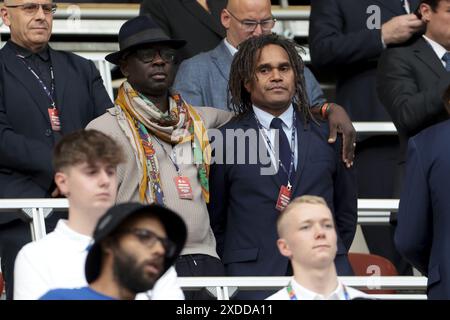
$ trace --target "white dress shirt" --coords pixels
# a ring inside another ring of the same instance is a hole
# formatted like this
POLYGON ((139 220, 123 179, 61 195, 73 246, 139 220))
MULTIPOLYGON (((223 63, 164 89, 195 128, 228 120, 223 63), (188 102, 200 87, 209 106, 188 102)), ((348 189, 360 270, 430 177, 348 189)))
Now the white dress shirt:
MULTIPOLYGON (((272 146, 278 145, 278 141, 275 145, 275 134, 277 129, 271 128, 270 125, 272 121, 275 117, 271 114, 253 105, 253 110, 258 120, 263 128, 264 132, 268 138, 272 146)), ((293 119, 293 105, 291 104, 285 112, 278 117, 282 120, 282 128, 292 149, 292 139, 293 119)), ((263 134, 260 132, 262 138, 269 152, 272 162, 277 169, 278 167, 278 162, 275 158, 275 154, 271 150, 269 146, 268 146, 263 134)), ((296 133, 295 135, 294 146, 294 162, 295 170, 297 167, 298 151, 297 144, 298 138, 296 133)))
MULTIPOLYGON (((330 295, 326 296, 319 294, 308 289, 302 286, 292 277, 290 283, 294 292, 296 296, 297 300, 347 300, 344 289, 344 285, 338 280, 338 284, 336 288, 330 295)), ((269 297, 265 300, 291 300, 288 293, 287 288, 285 287, 269 297)), ((347 291, 348 297, 350 300, 358 297, 367 298, 371 298, 365 293, 347 286, 345 286, 345 290, 347 291)))
POLYGON ((234 47, 234 46, 230 44, 226 38, 223 39, 225 40, 223 40, 226 46, 230 52, 233 57, 236 53, 237 53, 238 49, 234 47))
POLYGON ((445 69, 446 63, 442 58, 447 53, 447 51, 443 46, 431 39, 423 35, 423 37, 428 43, 432 48, 435 53, 441 62, 445 69))

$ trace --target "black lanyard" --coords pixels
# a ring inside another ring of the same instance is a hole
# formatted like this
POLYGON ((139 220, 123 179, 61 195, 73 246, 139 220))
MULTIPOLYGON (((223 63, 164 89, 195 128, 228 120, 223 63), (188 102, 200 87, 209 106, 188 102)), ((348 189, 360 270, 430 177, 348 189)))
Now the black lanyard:
MULTIPOLYGON (((291 159, 289 169, 289 171, 285 168, 281 160, 279 158, 278 161, 279 165, 286 174, 288 178, 288 187, 291 187, 290 180, 294 165, 295 153, 295 140, 297 128, 296 123, 296 118, 295 109, 293 112, 293 121, 291 137, 291 159)), ((257 123, 261 133, 265 139, 268 146, 270 152, 276 157, 276 155, 274 149, 270 140, 265 132, 265 130, 258 119, 255 113, 253 113, 255 119, 257 123)))
POLYGON ((24 56, 17 54, 16 56, 21 60, 28 69, 35 77, 36 78, 51 102, 51 106, 56 109, 56 105, 54 100, 53 97, 55 87, 54 84, 54 77, 53 70, 52 66, 50 66, 51 84, 51 91, 49 91, 47 87, 38 75, 31 67, 26 61, 24 56))

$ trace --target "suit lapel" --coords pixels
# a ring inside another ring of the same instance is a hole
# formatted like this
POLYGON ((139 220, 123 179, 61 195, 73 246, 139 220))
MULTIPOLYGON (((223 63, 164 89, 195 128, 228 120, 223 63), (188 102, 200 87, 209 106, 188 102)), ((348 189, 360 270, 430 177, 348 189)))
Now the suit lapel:
POLYGON ((61 69, 61 66, 65 65, 63 59, 62 55, 58 52, 50 48, 49 50, 50 54, 53 71, 54 72, 55 84, 56 99, 55 103, 60 112, 63 108, 63 103, 61 102, 65 100, 63 98, 64 96, 64 92, 68 76, 69 75, 65 74, 66 70, 61 69))
MULTIPOLYGON (((210 14, 198 4, 196 0, 181 0, 182 5, 194 16, 203 24, 209 29, 216 33, 221 37, 225 37, 225 32, 219 21, 217 21, 214 19, 212 14, 210 14)), ((215 7, 209 8, 213 14, 213 8, 216 12, 219 9, 215 7)))
POLYGON ((309 123, 304 123, 302 115, 298 111, 296 116, 297 128, 297 163, 296 174, 293 183, 293 187, 292 194, 295 194, 301 181, 300 177, 303 171, 305 165, 309 150, 311 130, 310 128, 311 124, 309 123))
POLYGON ((426 41, 426 40, 421 37, 416 42, 413 46, 413 50, 417 58, 423 62, 426 65, 439 77, 445 76, 447 72, 443 66, 440 60, 430 45, 426 41))
POLYGON ((225 44, 223 40, 216 49, 215 48, 211 55, 211 58, 213 62, 217 67, 219 71, 222 76, 226 81, 228 84, 230 70, 233 57, 232 56, 229 50, 225 44))
POLYGON ((17 57, 15 52, 7 43, 4 47, 4 55, 7 62, 6 67, 11 75, 11 76, 16 78, 18 82, 22 84, 22 85, 29 94, 36 104, 36 105, 43 115, 46 120, 49 121, 48 110, 51 104, 48 97, 41 86, 38 81, 34 76, 28 69, 24 63, 17 57))

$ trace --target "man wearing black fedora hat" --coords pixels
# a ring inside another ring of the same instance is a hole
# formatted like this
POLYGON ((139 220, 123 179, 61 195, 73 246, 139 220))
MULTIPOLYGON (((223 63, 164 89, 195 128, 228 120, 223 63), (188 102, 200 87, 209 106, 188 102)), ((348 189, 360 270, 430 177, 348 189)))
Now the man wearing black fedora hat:
POLYGON ((142 205, 138 203, 124 203, 112 207, 98 222, 94 232, 94 242, 89 251, 85 265, 85 273, 88 286, 74 289, 54 289, 45 294, 41 299, 46 300, 107 300, 112 299, 133 300, 139 292, 146 292, 152 289, 155 283, 164 272, 170 268, 183 248, 186 238, 186 227, 182 219, 174 212, 164 207, 157 205, 142 205))
MULTIPOLYGON (((97 129, 113 137, 125 149, 126 163, 118 167, 118 178, 119 182, 117 202, 135 201, 164 205, 180 214, 187 224, 188 234, 186 245, 175 265, 179 276, 219 276, 224 274, 224 269, 216 251, 216 241, 210 226, 208 211, 206 205, 209 201, 209 187, 208 182, 211 147, 205 133, 207 129, 217 127, 227 122, 231 117, 230 113, 212 108, 195 108, 185 102, 179 94, 171 89, 175 71, 175 51, 184 45, 186 41, 170 39, 150 16, 140 16, 127 21, 121 28, 119 34, 119 44, 120 50, 106 56, 107 60, 119 66, 127 79, 121 86, 113 108, 89 124, 88 128, 97 129)), ((186 299, 208 298, 205 292, 185 292, 186 299)))

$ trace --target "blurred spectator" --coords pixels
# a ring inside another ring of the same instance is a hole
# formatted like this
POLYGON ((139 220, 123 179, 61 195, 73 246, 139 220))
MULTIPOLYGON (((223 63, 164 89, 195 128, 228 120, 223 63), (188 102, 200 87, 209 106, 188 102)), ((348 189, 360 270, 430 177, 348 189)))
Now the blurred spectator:
POLYGON ((89 285, 81 288, 65 289, 55 289, 46 293, 40 300, 135 300, 137 293, 146 292, 153 289, 157 280, 171 267, 183 248, 186 238, 186 227, 182 219, 174 212, 164 207, 157 205, 149 205, 145 206, 137 203, 124 203, 115 206, 108 210, 98 222, 93 235, 94 241, 87 256, 85 266, 85 275, 89 285))
MULTIPOLYGON (((396 45, 409 39, 423 27, 423 23, 412 13, 418 5, 419 0, 379 0, 375 1, 361 0, 311 0, 309 39, 312 64, 320 70, 334 73, 337 77, 336 88, 336 101, 346 109, 352 121, 392 121, 379 99, 376 90, 376 71, 378 59, 386 46, 396 45)), ((356 151, 356 167, 358 174, 358 198, 399 198, 399 191, 396 182, 399 147, 398 137, 394 135, 359 135, 356 151)), ((393 242, 393 226, 362 226, 370 252, 383 256, 394 262, 399 272, 403 274, 412 272, 411 268, 404 262, 396 251, 393 242)))
MULTIPOLYGON (((448 254, 448 243, 450 243, 450 235, 448 231, 450 227, 450 199, 448 195, 450 179, 450 150, 448 144, 450 133, 450 119, 422 131, 417 135, 409 139, 406 166, 404 189, 401 196, 398 217, 398 225, 395 236, 395 241, 398 249, 405 257, 414 266, 428 278, 427 294, 429 299, 450 299, 450 260, 448 254)), ((449 8, 449 1, 437 1, 435 15, 443 14, 448 16, 449 8)), ((450 114, 450 87, 447 87, 444 98, 444 102, 448 113, 450 114)), ((426 8, 422 4, 424 17, 428 20, 430 7, 426 8)), ((424 1, 428 7, 432 1, 424 1)))
MULTIPOLYGON (((116 197, 117 183, 116 166, 124 160, 122 149, 116 142, 106 135, 94 130, 88 130, 71 133, 64 137, 56 146, 54 155, 55 181, 61 193, 67 196, 69 203, 69 209, 68 220, 59 220, 56 229, 38 241, 32 242, 23 247, 16 260, 15 269, 14 298, 22 300, 37 299, 50 289, 61 288, 71 288, 85 286, 87 282, 84 273, 84 266, 89 246, 95 226, 98 220, 114 202, 116 197)), ((182 290, 175 284, 176 273, 172 267, 157 283, 153 291, 148 294, 152 299, 183 299, 182 290)))
POLYGON ((289 258, 294 274, 289 284, 266 300, 348 300, 368 296, 364 293, 346 286, 339 281, 334 263, 337 250, 337 235, 333 216, 324 199, 316 196, 304 195, 293 200, 279 215, 277 221, 277 230, 279 238, 277 242, 278 249, 283 256, 289 258))
POLYGON ((208 51, 216 47, 225 35, 225 31, 220 22, 220 14, 222 10, 226 5, 227 0, 143 0, 141 4, 140 11, 140 15, 151 15, 158 24, 169 37, 173 39, 182 39, 187 42, 185 47, 181 48, 178 54, 180 61, 191 57, 201 52, 208 51))
MULTIPOLYGON (((338 252, 335 261, 339 275, 353 275, 347 256, 356 228, 357 212, 355 174, 353 169, 347 169, 340 159, 341 140, 334 144, 327 143, 329 131, 327 125, 314 119, 308 106, 303 75, 303 62, 297 52, 297 45, 292 41, 273 34, 250 38, 242 43, 233 60, 231 67, 229 84, 232 104, 237 117, 221 129, 223 143, 215 142, 216 159, 211 168, 211 196, 210 211, 211 221, 218 245, 218 250, 229 276, 277 276, 292 275, 288 259, 280 255, 276 246, 276 217, 292 198, 305 194, 323 195, 332 209, 339 235, 338 252)), ((271 293, 246 291, 238 293, 237 299, 264 299, 271 293)))
MULTIPOLYGON (((170 39, 150 16, 140 16, 127 21, 121 28, 119 34, 119 51, 106 56, 107 60, 120 67, 127 79, 119 89, 115 107, 110 109, 102 116, 92 121, 88 126, 106 133, 115 139, 124 149, 126 156, 126 163, 118 167, 119 186, 117 202, 136 201, 164 205, 181 214, 187 225, 188 237, 186 246, 176 263, 176 270, 180 276, 219 276, 224 274, 223 266, 216 252, 216 242, 210 224, 206 204, 209 200, 209 173, 210 145, 204 135, 207 128, 214 128, 228 121, 231 117, 230 113, 212 108, 195 108, 185 103, 181 96, 169 89, 174 77, 174 62, 176 50, 184 45, 184 41, 170 39)), ((203 298, 212 298, 207 291, 197 292, 186 292, 186 299, 203 298)))
MULTIPOLYGON (((48 44, 52 29, 53 14, 57 6, 49 0, 39 1, 40 5, 24 0, 5 0, 0 10, 3 23, 10 28, 11 38, 0 51, 0 198, 44 198, 58 195, 53 179, 53 171, 51 157, 53 146, 63 135, 84 127, 94 118, 104 113, 112 104, 104 87, 102 79, 93 62, 80 57, 71 53, 53 50, 48 44)), ((1 213, 0 218, 0 245, 1 267, 6 283, 6 298, 12 300, 14 261, 18 252, 24 244, 31 241, 30 228, 28 224, 18 219, 17 214, 1 213)), ((56 212, 46 220, 46 231, 52 231, 58 219, 64 215, 56 212)))

